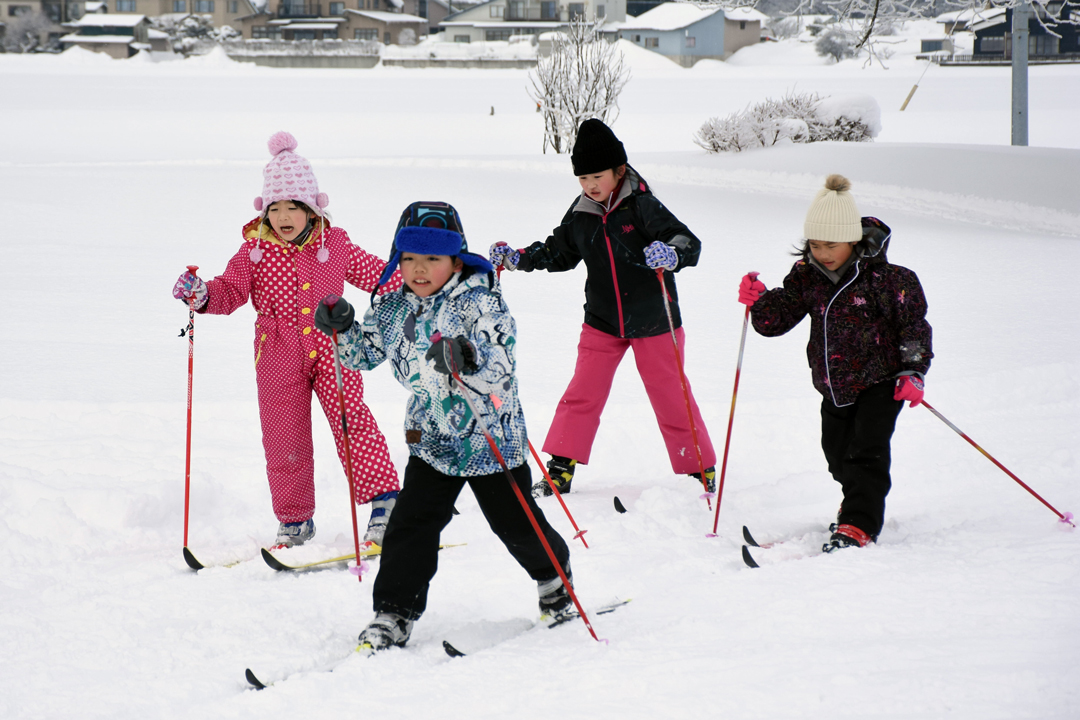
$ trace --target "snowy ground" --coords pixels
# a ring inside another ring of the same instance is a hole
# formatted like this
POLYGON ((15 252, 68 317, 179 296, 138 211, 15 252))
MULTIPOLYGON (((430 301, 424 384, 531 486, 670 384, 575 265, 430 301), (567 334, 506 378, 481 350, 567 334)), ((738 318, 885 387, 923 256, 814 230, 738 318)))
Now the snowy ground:
MULTIPOLYGON (((582 624, 527 634, 472 657, 450 662, 438 643, 476 619, 512 625, 535 615, 535 588, 491 535, 467 493, 443 541, 469 545, 444 551, 428 608, 408 648, 371 659, 351 658, 332 672, 310 671, 348 655, 370 612, 371 583, 338 571, 281 576, 257 561, 193 574, 181 560, 186 343, 176 337, 187 316, 168 290, 186 263, 216 275, 234 251, 261 181, 266 138, 279 128, 294 132, 330 198, 335 220, 366 248, 385 254, 399 209, 417 199, 447 199, 460 209, 473 248, 542 239, 576 194, 567 158, 541 154, 541 120, 528 96, 526 71, 275 70, 208 59, 158 64, 74 54, 57 57, 1 56, 0 188, 7 202, 0 365, 0 640, 8 665, 0 677, 0 718, 276 717, 570 718, 1076 718, 1080 691, 1080 536, 924 409, 904 409, 894 443, 894 489, 878 546, 747 570, 738 557, 742 524, 762 537, 821 536, 840 499, 818 450, 816 396, 805 363, 805 325, 780 339, 748 338, 718 538, 706 538, 713 517, 687 480, 671 475, 646 399, 629 359, 619 373, 590 467, 582 468, 568 503, 592 548, 573 547, 574 576, 586 604, 633 597, 632 604, 593 623, 606 645, 593 642, 582 624), (283 683, 262 693, 246 690, 244 668, 283 683)), ((755 268, 770 287, 783 279, 808 201, 827 172, 847 173, 862 210, 893 226, 892 261, 917 270, 929 298, 936 354, 926 399, 1062 511, 1078 511, 1080 240, 1080 66, 1031 68, 1031 148, 1010 148, 1008 68, 930 68, 906 112, 897 109, 926 66, 902 55, 887 69, 827 64, 791 42, 765 56, 684 69, 638 50, 628 52, 633 73, 615 129, 660 197, 705 241, 701 264, 679 275, 688 339, 687 369, 714 441, 723 446, 743 310, 734 299, 738 278, 755 268), (702 121, 790 90, 873 94, 881 106, 883 130, 876 144, 777 148, 732 156, 707 156, 690 141, 702 121)), ((228 317, 198 317, 190 546, 206 558, 253 554, 276 529, 266 488, 251 365, 251 310, 228 317)), ((520 327, 520 377, 526 417, 538 447, 572 369, 581 314, 583 274, 507 276, 506 290, 520 327)), ((328 551, 352 544, 347 494, 326 426, 316 419, 319 542, 328 551)), ((382 367, 366 377, 369 401, 402 465, 403 392, 382 367)), ((572 529, 554 502, 544 509, 568 538, 572 529)))

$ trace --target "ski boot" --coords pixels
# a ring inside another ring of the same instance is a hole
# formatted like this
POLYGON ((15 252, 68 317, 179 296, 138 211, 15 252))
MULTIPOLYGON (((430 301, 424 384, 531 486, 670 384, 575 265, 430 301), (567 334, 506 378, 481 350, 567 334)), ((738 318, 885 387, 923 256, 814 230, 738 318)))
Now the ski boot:
POLYGON ((369 655, 391 647, 403 647, 409 639, 414 622, 394 613, 378 612, 376 616, 360 634, 357 652, 369 655))
POLYGON ((829 542, 822 546, 823 553, 830 553, 842 548, 851 547, 864 547, 870 543, 876 541, 876 537, 869 535, 853 525, 845 524, 840 524, 832 534, 829 542))
POLYGON ((701 473, 699 472, 692 473, 688 476, 694 479, 703 486, 706 492, 715 494, 717 489, 716 480, 716 473, 715 466, 711 466, 705 469, 705 482, 702 483, 701 473))
POLYGON ((301 522, 280 523, 277 535, 273 549, 286 548, 303 545, 307 541, 311 539, 315 534, 315 525, 313 519, 309 519, 301 522))
MULTIPOLYGON (((538 581, 539 606, 542 620, 552 625, 562 623, 578 614, 568 590, 562 581, 561 577, 557 576, 550 580, 538 581)), ((565 572, 568 580, 573 584, 572 572, 566 567, 565 572)))
MULTIPOLYGON (((577 463, 577 461, 560 456, 553 455, 547 465, 548 473, 560 494, 570 493, 571 484, 577 463)), ((545 478, 534 484, 531 490, 534 497, 546 497, 554 495, 545 478)))
POLYGON ((371 501, 371 513, 369 521, 364 537, 364 542, 375 545, 382 546, 383 540, 390 515, 396 503, 398 491, 392 491, 374 497, 371 501))

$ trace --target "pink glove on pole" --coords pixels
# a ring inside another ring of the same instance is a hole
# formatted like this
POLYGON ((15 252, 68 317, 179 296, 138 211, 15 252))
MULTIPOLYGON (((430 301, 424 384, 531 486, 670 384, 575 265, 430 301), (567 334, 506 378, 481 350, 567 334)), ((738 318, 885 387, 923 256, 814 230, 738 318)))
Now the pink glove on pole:
POLYGON ((173 291, 173 297, 186 303, 190 302, 191 298, 195 299, 195 309, 200 310, 204 307, 207 301, 208 288, 205 282, 190 270, 188 270, 179 277, 174 286, 173 291))
POLYGON ((898 377, 894 393, 894 400, 905 401, 910 401, 910 407, 914 407, 918 405, 922 402, 924 394, 924 382, 915 376, 909 375, 898 377))
POLYGON ((759 272, 750 272, 742 278, 739 288, 739 294, 738 298, 739 302, 749 307, 753 306, 763 292, 767 291, 765 285, 757 279, 759 272))

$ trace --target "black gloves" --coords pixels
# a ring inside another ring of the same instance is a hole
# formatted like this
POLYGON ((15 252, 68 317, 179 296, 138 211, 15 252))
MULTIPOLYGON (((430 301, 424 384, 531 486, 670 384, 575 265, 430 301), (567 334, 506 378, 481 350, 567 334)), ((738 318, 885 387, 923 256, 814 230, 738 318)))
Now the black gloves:
POLYGON ((476 351, 465 337, 459 336, 453 339, 441 338, 433 343, 425 355, 425 359, 433 361, 437 372, 449 375, 452 371, 460 373, 475 370, 476 351))
POLYGON ((355 316, 355 309, 343 298, 333 295, 329 295, 320 302, 315 314, 314 323, 317 328, 329 336, 332 336, 334 331, 344 331, 352 327, 355 316))

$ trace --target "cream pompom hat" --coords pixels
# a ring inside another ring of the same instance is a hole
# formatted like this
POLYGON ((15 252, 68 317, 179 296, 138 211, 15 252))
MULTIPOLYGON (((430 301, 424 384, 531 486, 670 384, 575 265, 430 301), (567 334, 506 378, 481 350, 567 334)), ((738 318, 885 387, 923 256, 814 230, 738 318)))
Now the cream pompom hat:
POLYGON ((808 240, 839 243, 854 243, 862 240, 862 228, 861 217, 853 197, 850 192, 851 184, 847 178, 837 174, 827 176, 824 188, 818 192, 808 211, 804 225, 804 237, 808 240))

